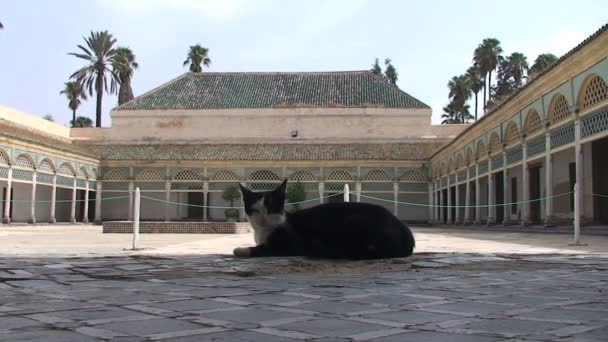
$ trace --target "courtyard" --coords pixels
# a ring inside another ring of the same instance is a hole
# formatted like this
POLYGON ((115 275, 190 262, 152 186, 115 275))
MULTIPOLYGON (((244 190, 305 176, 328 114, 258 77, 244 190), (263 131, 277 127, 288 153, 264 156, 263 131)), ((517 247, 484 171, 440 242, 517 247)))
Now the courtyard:
POLYGON ((250 234, 223 235, 201 234, 141 234, 139 251, 131 251, 131 234, 102 234, 100 226, 84 225, 26 226, 14 225, 0 229, 0 341, 300 341, 603 341, 608 331, 608 236, 582 236, 588 246, 569 246, 571 235, 443 229, 426 227, 413 227, 417 240, 417 252, 413 258, 359 262, 317 260, 297 258, 236 259, 229 254, 235 246, 252 245, 250 234))

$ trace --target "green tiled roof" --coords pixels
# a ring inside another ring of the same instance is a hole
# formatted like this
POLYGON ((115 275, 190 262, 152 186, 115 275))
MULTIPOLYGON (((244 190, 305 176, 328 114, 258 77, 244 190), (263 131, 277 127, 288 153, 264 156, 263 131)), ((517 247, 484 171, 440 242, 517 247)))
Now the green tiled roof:
POLYGON ((368 107, 391 108, 430 108, 427 105, 368 71, 352 71, 348 72, 325 72, 265 73, 259 72, 227 73, 187 73, 116 108, 115 110, 193 109, 270 108, 313 107, 368 107))
POLYGON ((425 160, 446 142, 428 142, 365 144, 296 144, 292 143, 284 144, 197 144, 129 145, 95 145, 89 146, 90 151, 102 160, 122 161, 127 160, 152 161, 162 160, 171 161, 183 160, 198 161, 269 161, 362 160, 394 161, 425 160))

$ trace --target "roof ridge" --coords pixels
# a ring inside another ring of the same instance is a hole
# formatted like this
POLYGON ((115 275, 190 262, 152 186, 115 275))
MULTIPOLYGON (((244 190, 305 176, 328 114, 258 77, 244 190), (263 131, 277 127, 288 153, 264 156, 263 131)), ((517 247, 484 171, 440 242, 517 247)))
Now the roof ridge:
POLYGON ((205 75, 219 75, 242 74, 272 75, 308 74, 312 75, 319 74, 353 74, 369 72, 369 70, 345 70, 341 71, 240 71, 216 72, 186 73, 194 76, 201 77, 205 75))
POLYGON ((369 70, 364 70, 368 73, 374 78, 375 78, 383 82, 390 87, 391 87, 400 92, 410 97, 414 100, 422 104, 425 108, 429 108, 430 109, 431 107, 422 101, 403 90, 397 86, 392 84, 386 79, 377 74, 374 73, 369 70))
POLYGON ((158 86, 150 90, 139 95, 128 101, 113 108, 112 111, 122 109, 120 108, 125 107, 130 104, 136 100, 156 91, 168 86, 177 81, 181 79, 186 77, 187 75, 191 73, 192 72, 187 72, 183 74, 158 86))

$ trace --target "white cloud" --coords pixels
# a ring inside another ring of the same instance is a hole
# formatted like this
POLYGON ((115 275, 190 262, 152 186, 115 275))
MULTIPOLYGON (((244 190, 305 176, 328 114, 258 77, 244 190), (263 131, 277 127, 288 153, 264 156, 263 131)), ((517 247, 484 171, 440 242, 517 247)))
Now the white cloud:
POLYGON ((124 10, 149 11, 162 11, 168 9, 194 11, 209 19, 223 20, 232 18, 240 15, 246 12, 261 10, 270 6, 272 0, 258 0, 254 1, 248 0, 157 0, 97 0, 101 5, 110 8, 124 10))

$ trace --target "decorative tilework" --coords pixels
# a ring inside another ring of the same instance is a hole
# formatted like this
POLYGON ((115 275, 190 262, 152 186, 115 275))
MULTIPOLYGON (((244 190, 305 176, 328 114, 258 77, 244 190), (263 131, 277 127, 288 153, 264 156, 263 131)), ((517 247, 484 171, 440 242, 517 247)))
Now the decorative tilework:
POLYGON ((467 171, 465 170, 458 172, 458 182, 466 181, 467 179, 467 171))
POLYGON ((33 171, 28 170, 14 169, 13 170, 13 179, 15 180, 32 181, 33 175, 33 171))
POLYGON ((6 167, 0 167, 0 178, 7 179, 8 177, 8 168, 6 167))
POLYGON ((49 174, 41 173, 37 173, 36 177, 37 181, 37 183, 50 184, 54 183, 53 182, 53 175, 49 174))
POLYGON ((456 174, 453 173, 449 175, 450 186, 451 185, 453 185, 456 181, 456 174))
POLYGON ((479 168, 479 175, 484 174, 488 172, 488 160, 483 160, 485 161, 478 162, 479 168))
POLYGON ((590 136, 594 134, 608 130, 608 106, 592 113, 581 118, 581 136, 584 138, 590 136))
POLYGON ((507 165, 508 164, 512 164, 521 161, 523 157, 523 151, 522 146, 518 146, 516 147, 511 149, 506 152, 507 165))
POLYGON ((82 189, 86 188, 86 180, 78 179, 77 180, 77 187, 82 189))
POLYGON ((428 184, 426 183, 399 183, 399 192, 428 192, 428 184))
POLYGON ((472 179, 473 178, 477 176, 476 173, 476 168, 475 166, 471 166, 470 168, 469 166, 469 175, 472 179))
POLYGON ((69 187, 72 188, 73 186, 73 178, 71 178, 63 176, 57 176, 57 183, 56 181, 57 186, 69 187))
POLYGON ((501 154, 498 155, 493 157, 492 160, 492 171, 502 168, 504 164, 503 155, 501 154))
POLYGON ((546 139, 544 134, 543 134, 527 142, 527 153, 528 157, 531 157, 539 154, 545 152, 546 148, 546 139))
MULTIPOLYGON (((140 222, 140 233, 150 233, 189 234, 234 234, 247 233, 251 231, 251 227, 249 223, 234 222, 140 222)), ((103 223, 103 233, 133 233, 133 223, 128 221, 108 221, 103 223)))
POLYGON ((551 140, 551 148, 555 148, 561 146, 574 142, 575 136, 574 128, 574 123, 570 123, 554 130, 550 132, 551 140))

